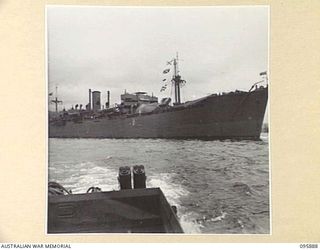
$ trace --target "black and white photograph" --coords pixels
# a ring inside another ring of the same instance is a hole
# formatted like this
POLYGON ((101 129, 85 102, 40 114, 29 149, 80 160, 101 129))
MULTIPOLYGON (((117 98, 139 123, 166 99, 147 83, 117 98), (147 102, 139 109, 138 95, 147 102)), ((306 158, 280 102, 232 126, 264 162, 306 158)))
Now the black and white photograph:
POLYGON ((46 234, 107 234, 111 233, 154 234, 214 234, 231 235, 272 234, 271 205, 269 116, 269 7, 263 5, 241 6, 163 7, 46 5, 47 123, 48 156, 47 175, 46 234))

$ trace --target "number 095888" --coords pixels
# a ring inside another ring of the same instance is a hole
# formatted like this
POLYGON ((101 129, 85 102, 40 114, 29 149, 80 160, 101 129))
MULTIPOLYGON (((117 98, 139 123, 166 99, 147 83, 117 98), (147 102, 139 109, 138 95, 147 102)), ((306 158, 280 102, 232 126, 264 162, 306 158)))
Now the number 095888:
POLYGON ((304 248, 308 249, 313 248, 318 248, 318 244, 300 244, 300 248, 304 248))

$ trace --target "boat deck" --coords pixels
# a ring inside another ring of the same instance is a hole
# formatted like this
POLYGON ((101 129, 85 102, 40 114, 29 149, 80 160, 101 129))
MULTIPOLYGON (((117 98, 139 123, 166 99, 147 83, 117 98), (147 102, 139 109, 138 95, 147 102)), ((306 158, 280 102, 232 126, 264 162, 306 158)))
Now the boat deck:
POLYGON ((184 233, 179 223, 176 215, 172 208, 167 201, 160 188, 131 189, 116 191, 91 193, 85 194, 60 195, 48 196, 48 233, 184 233))

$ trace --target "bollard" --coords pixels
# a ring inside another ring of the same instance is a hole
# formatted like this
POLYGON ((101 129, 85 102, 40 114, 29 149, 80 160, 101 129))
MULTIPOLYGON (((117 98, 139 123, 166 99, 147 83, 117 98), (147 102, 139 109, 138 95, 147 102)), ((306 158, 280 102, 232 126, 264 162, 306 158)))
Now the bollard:
POLYGON ((126 166, 124 167, 120 167, 119 169, 119 173, 118 180, 120 185, 120 189, 130 189, 132 188, 131 181, 131 171, 130 167, 126 166))
POLYGON ((135 165, 137 166, 133 166, 133 181, 134 187, 135 189, 142 188, 146 188, 146 177, 144 167, 143 165, 135 165))

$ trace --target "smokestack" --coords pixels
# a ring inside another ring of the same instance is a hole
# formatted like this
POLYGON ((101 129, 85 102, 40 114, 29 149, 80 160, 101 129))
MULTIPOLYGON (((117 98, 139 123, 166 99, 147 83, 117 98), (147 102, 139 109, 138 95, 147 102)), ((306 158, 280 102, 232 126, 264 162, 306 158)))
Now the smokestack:
POLYGON ((91 89, 89 89, 89 112, 91 109, 91 89))
POLYGON ((100 96, 101 92, 99 91, 93 91, 92 94, 92 104, 93 104, 92 108, 94 112, 96 112, 100 110, 101 110, 100 96))
POLYGON ((107 99, 106 108, 109 108, 110 104, 110 91, 107 91, 107 99))

